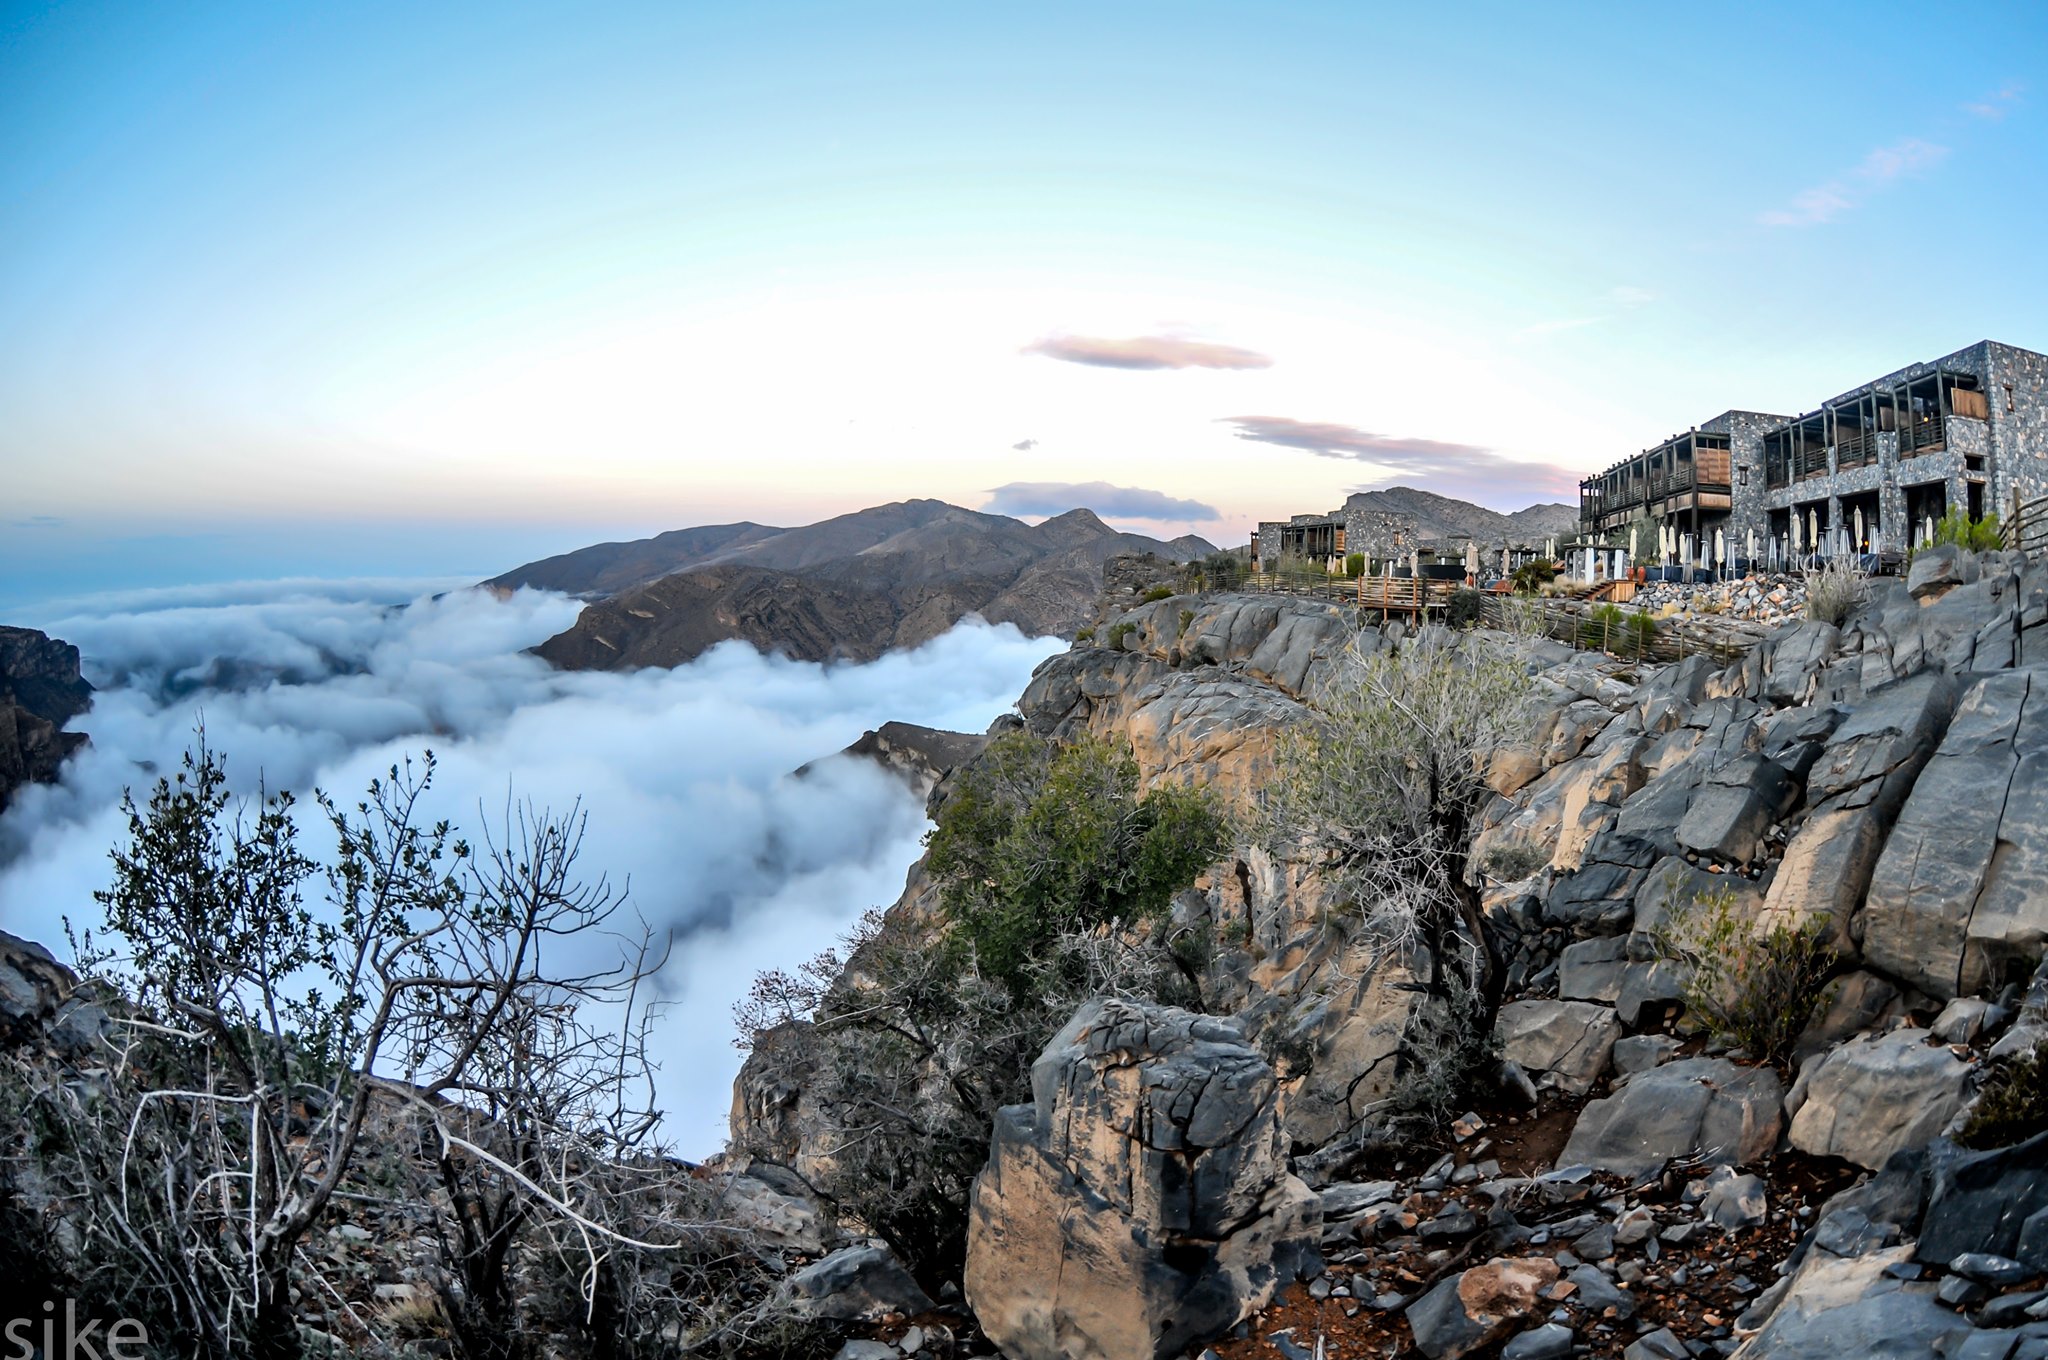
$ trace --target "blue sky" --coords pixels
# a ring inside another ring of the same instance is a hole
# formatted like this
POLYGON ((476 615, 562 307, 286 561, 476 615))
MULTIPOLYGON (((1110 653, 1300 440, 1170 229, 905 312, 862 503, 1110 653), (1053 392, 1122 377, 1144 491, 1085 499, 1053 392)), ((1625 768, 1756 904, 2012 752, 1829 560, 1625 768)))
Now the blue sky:
POLYGON ((1795 411, 1875 374, 1988 336, 2047 349, 2048 9, 1991 4, 1948 16, 1918 5, 1554 8, 1294 5, 12 5, 0 18, 0 605, 90 586, 310 572, 494 572, 541 551, 716 519, 794 522, 908 495, 1011 507, 1113 495, 1133 526, 1238 540, 1256 518, 1334 504, 1351 488, 1409 482, 1511 508, 1567 490, 1572 478, 1731 405, 1795 411))

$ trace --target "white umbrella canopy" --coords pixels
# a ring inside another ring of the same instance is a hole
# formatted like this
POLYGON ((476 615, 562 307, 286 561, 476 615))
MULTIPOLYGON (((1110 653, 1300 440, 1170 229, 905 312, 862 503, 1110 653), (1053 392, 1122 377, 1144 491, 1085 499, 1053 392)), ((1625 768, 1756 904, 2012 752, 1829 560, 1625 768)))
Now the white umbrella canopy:
POLYGON ((1859 506, 1854 513, 1854 547, 1860 552, 1865 541, 1865 519, 1863 510, 1859 506))
POLYGON ((1746 531, 1745 552, 1746 559, 1752 564, 1752 569, 1756 558, 1756 531, 1752 528, 1746 531))
POLYGON ((1819 530, 1817 512, 1809 509, 1807 520, 1807 539, 1811 543, 1813 551, 1818 551, 1820 546, 1819 530))
POLYGON ((1724 529, 1716 529, 1714 539, 1714 559, 1716 565, 1725 565, 1727 556, 1726 534, 1724 529))
POLYGON ((1802 523, 1800 518, 1795 512, 1790 519, 1790 553, 1795 559, 1800 556, 1802 547, 1801 538, 1802 523))

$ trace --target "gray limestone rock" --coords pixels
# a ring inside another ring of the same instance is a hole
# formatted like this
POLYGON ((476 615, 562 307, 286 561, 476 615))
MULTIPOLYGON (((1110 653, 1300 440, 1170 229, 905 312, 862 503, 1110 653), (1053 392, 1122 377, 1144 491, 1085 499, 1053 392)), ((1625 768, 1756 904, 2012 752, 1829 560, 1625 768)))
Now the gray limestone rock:
POLYGON ((1711 1165, 1742 1165, 1767 1155, 1775 1144, 1781 1124, 1782 1086, 1770 1068, 1743 1068, 1725 1059, 1693 1058, 1639 1073, 1614 1095, 1586 1105, 1559 1160, 1561 1164, 1583 1163, 1632 1178, 1652 1174, 1674 1158, 1695 1157, 1711 1165))
POLYGON ((1873 964, 1941 999, 1994 988, 2009 976, 2024 977, 2048 945, 2048 685, 2036 686, 2034 672, 2014 671, 1985 676, 1968 689, 1940 746, 1922 771, 1871 878, 1866 905, 1858 922, 1864 955, 1873 964))
POLYGON ((1619 996, 1626 975, 1629 958, 1627 937, 1595 937, 1573 943, 1560 952, 1558 963, 1558 995, 1565 1000, 1596 1002, 1612 1005, 1619 996))
POLYGON ((1818 672, 1835 656, 1840 640, 1838 631, 1833 625, 1817 620, 1808 620, 1772 636, 1759 650, 1762 662, 1761 697, 1782 705, 1802 702, 1811 690, 1818 672))
POLYGON ((1942 544, 1916 552, 1907 580, 1908 591, 1916 601, 1937 597, 1958 586, 1977 581, 1982 572, 1976 555, 1953 544, 1942 544))
POLYGON ((1937 1302, 1933 1286, 1905 1282, 1886 1275, 1886 1268, 1905 1259, 1908 1247, 1851 1258, 1813 1252, 1789 1280, 1785 1295, 1741 1352, 1745 1360, 1925 1360, 1939 1353, 1936 1348, 1969 1332, 1968 1324, 1937 1302))
POLYGON ((1501 1354, 1502 1360, 1562 1360, 1573 1352, 1575 1336, 1571 1328, 1555 1322, 1544 1324, 1515 1336, 1503 1347, 1501 1354))
POLYGON ((885 1246, 851 1246, 835 1251, 789 1276, 788 1286, 794 1299, 812 1316, 835 1321, 876 1321, 891 1313, 913 1315, 930 1310, 934 1305, 885 1246))
POLYGON ((1575 1095, 1585 1093, 1604 1072, 1614 1043, 1623 1032, 1612 1008, 1590 1003, 1571 1001, 1527 1000, 1510 1003, 1500 1009, 1497 1026, 1505 1057, 1536 1077, 1539 1086, 1549 1085, 1575 1095))
POLYGON ((2021 1257, 2021 1238, 2029 1222, 2048 1209, 2048 1131, 2010 1147, 1949 1157, 1933 1168, 1931 1191, 1916 1250, 1918 1260, 1944 1265, 1966 1252, 2021 1257))
POLYGON ((1320 1211, 1316 1196, 1288 1172, 1274 1071, 1233 1022, 1116 1000, 1085 1004, 1032 1067, 1033 1103, 1000 1111, 988 1161, 971 1192, 965 1292, 984 1333, 1014 1360, 1164 1360, 1220 1332, 1266 1303, 1277 1286, 1316 1269, 1320 1211))
POLYGON ((1839 1157, 1875 1171, 1895 1153, 1925 1143, 1941 1132, 1962 1105, 1971 1069, 1944 1046, 1928 1044, 1928 1031, 1909 1028, 1850 1041, 1829 1053, 1801 1082, 1804 1098, 1787 1134, 1793 1146, 1812 1155, 1839 1157))
POLYGON ((1670 1061, 1683 1044, 1674 1036, 1659 1034, 1648 1034, 1624 1037, 1616 1042, 1611 1060, 1618 1075, 1630 1075, 1649 1070, 1670 1061))

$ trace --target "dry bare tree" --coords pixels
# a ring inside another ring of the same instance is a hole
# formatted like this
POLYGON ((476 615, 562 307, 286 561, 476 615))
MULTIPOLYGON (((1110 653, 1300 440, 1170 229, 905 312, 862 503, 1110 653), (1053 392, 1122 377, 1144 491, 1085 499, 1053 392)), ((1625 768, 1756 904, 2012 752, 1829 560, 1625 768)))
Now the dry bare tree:
POLYGON ((646 932, 613 934, 622 895, 575 875, 585 818, 511 806, 480 850, 458 839, 449 823, 421 821, 434 758, 393 767, 352 810, 320 797, 338 848, 325 869, 300 852, 288 794, 237 805, 204 736, 174 779, 160 780, 145 809, 127 800, 128 843, 116 851, 104 932, 80 941, 81 964, 118 982, 136 999, 97 1090, 52 1089, 42 1103, 77 1245, 96 1282, 198 1354, 285 1357, 299 1353, 293 1271, 308 1234, 359 1165, 367 1130, 410 1120, 426 1133, 447 1206, 441 1223, 461 1290, 449 1293, 475 1320, 510 1301, 505 1264, 522 1227, 537 1213, 572 1224, 593 1265, 628 1236, 585 1203, 584 1184, 602 1166, 634 1156, 653 1125, 640 988, 654 966, 646 932), (324 879, 327 910, 309 907, 303 889, 324 879), (593 968, 559 955, 609 953, 593 968))
POLYGON ((1481 898, 1467 864, 1471 835, 1486 798, 1486 764, 1497 747, 1529 740, 1536 691, 1525 664, 1507 644, 1483 634, 1451 639, 1427 634, 1398 648, 1368 651, 1353 647, 1331 668, 1313 702, 1310 718, 1284 734, 1277 757, 1279 777, 1265 795, 1266 834, 1275 853, 1321 861, 1343 901, 1354 905, 1371 958, 1418 959, 1439 1018, 1459 1034, 1489 1035, 1505 975, 1484 923, 1481 898))

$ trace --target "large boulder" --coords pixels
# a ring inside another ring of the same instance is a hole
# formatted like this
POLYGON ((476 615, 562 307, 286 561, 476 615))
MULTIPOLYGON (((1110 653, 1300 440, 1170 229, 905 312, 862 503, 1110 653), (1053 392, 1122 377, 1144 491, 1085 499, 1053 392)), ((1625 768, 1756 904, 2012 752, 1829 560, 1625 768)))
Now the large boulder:
POLYGON ((1934 1285, 1897 1279, 1890 1270, 1906 1263, 1910 1247, 1843 1258, 1824 1252, 1810 1252, 1762 1327, 1735 1353, 1739 1360, 1925 1360, 1944 1353, 1939 1344, 1970 1331, 1968 1323, 1936 1302, 1934 1285))
POLYGON ((862 1245, 840 1249, 789 1276, 788 1286, 795 1303, 809 1315, 827 1320, 876 1322, 893 1315, 908 1317, 931 1310, 933 1303, 889 1250, 884 1246, 862 1245))
POLYGON ((2048 1129, 2011 1147, 1945 1157, 1932 1170, 1930 1196, 1916 1251, 1921 1260, 1945 1266, 1956 1257, 1969 1252, 2023 1258, 2036 1269, 2048 1271, 2048 1261, 2039 1254, 2040 1225, 2029 1236, 2028 1227, 2048 1222, 2048 1129))
POLYGON ((1321 1214, 1316 1196, 1288 1173, 1274 1071, 1232 1022, 1112 999, 1090 1002, 1051 1041, 1033 1068, 1033 1102, 999 1112, 987 1166, 972 1187, 964 1286, 984 1333, 1013 1360, 1164 1360, 1236 1323, 1270 1300, 1275 1287, 1315 1269, 1321 1214))
POLYGON ((1980 564, 1974 554, 1953 544, 1943 544, 1924 549, 1916 553, 1908 574, 1907 584, 1910 595, 1916 600, 1935 599, 1958 586, 1977 581, 1981 574, 1980 564))
POLYGON ((1709 1165, 1742 1165, 1766 1157, 1775 1145, 1782 1122, 1783 1087, 1768 1067, 1741 1067, 1725 1059, 1693 1058, 1638 1073, 1611 1097, 1589 1103, 1581 1113, 1559 1161, 1560 1165, 1583 1164, 1632 1178, 1656 1173, 1673 1159, 1692 1158, 1709 1165))
POLYGON ((1500 1008, 1497 1025, 1504 1057, 1538 1078, 1539 1086, 1550 1086, 1575 1096, 1585 1094, 1605 1071, 1614 1045, 1624 1032, 1611 1007, 1586 1002, 1539 1000, 1514 1001, 1500 1008))
POLYGON ((1793 1097, 1800 1102, 1788 1134, 1792 1146, 1814 1155, 1838 1157, 1874 1171, 1896 1152, 1923 1144, 1939 1134, 1962 1106, 1971 1069, 1944 1046, 1928 1044, 1928 1031, 1909 1028, 1854 1040, 1832 1051, 1801 1079, 1793 1097))
POLYGON ((2008 671, 1981 677, 1965 694, 1944 739, 1916 782, 1873 872, 1859 926, 1865 960, 1941 999, 1993 989, 2005 982, 2024 980, 2048 943, 2048 682, 2036 691, 2038 672, 2008 671))

